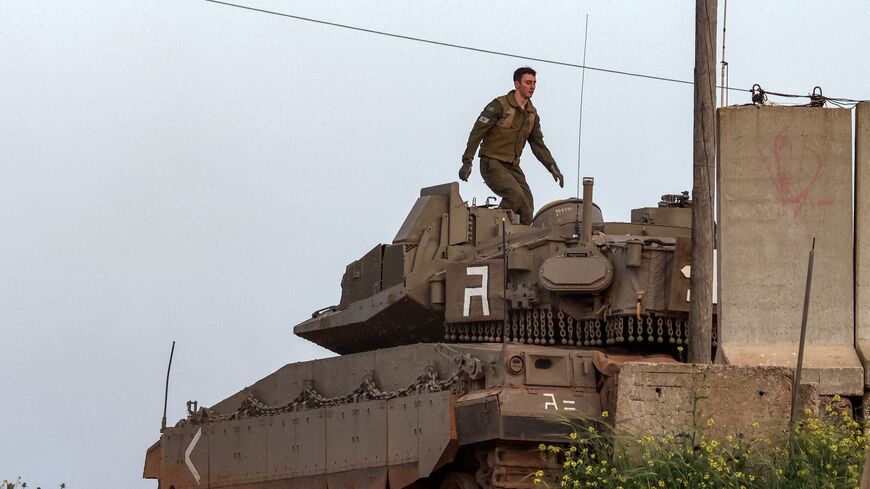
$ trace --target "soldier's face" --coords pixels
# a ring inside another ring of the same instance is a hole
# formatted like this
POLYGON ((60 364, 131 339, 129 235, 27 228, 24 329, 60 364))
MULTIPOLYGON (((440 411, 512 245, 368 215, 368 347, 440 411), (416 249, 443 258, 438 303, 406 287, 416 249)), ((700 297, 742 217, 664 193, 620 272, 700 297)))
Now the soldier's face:
POLYGON ((528 74, 523 74, 521 80, 515 82, 515 89, 522 97, 526 98, 530 98, 534 92, 536 84, 536 79, 534 75, 528 74))

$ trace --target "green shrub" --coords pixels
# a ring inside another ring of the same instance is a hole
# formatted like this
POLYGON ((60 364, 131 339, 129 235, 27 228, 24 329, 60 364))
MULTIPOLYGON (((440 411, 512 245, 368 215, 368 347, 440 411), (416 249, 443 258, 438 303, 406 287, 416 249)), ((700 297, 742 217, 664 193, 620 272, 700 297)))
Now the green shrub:
MULTIPOLYGON (((752 423, 757 436, 737 434, 720 439, 708 438, 700 428, 683 435, 646 436, 630 439, 615 433, 607 424, 591 424, 584 428, 576 427, 565 445, 543 445, 539 447, 554 464, 549 471, 540 470, 533 475, 535 483, 550 487, 615 489, 656 488, 815 489, 858 488, 867 442, 861 425, 853 419, 849 410, 837 411, 829 405, 821 415, 815 416, 807 411, 807 417, 797 424, 790 435, 777 442, 762 436, 759 423, 752 423)), ((706 424, 711 425, 716 422, 710 418, 706 424)))
MULTIPOLYGON (((28 489, 29 487, 28 483, 19 476, 14 480, 10 480, 4 479, 0 485, 0 489, 28 489)), ((61 489, 66 489, 66 483, 62 483, 57 486, 61 489)), ((35 489, 41 489, 39 486, 35 489)))

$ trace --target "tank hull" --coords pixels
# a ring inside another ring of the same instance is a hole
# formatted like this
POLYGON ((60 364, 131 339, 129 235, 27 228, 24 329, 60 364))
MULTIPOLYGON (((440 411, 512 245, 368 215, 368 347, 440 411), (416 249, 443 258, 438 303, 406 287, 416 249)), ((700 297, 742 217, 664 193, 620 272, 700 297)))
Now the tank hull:
POLYGON ((289 365, 219 403, 168 429, 148 452, 144 476, 159 479, 162 488, 336 488, 398 488, 418 484, 437 484, 454 466, 473 467, 473 474, 493 478, 497 474, 506 485, 516 470, 505 468, 514 463, 543 465, 536 448, 539 443, 563 441, 571 429, 564 420, 586 423, 599 418, 601 406, 592 359, 595 350, 511 344, 453 344, 417 344, 289 365), (498 450, 513 461, 501 466, 483 463, 498 450), (291 402, 305 392, 317 392, 307 407, 291 402), (372 380, 368 396, 358 387, 372 380), (469 375, 469 362, 476 365, 477 372, 469 375), (417 372, 402 365, 419 365, 417 372))

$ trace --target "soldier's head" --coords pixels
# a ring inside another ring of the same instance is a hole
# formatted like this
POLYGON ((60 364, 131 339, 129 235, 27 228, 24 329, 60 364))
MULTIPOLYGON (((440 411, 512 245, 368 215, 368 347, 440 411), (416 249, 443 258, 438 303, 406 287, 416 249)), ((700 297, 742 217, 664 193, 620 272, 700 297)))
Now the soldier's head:
POLYGON ((534 92, 536 83, 536 71, 529 67, 522 67, 515 70, 513 77, 516 91, 521 96, 527 99, 531 97, 534 92))

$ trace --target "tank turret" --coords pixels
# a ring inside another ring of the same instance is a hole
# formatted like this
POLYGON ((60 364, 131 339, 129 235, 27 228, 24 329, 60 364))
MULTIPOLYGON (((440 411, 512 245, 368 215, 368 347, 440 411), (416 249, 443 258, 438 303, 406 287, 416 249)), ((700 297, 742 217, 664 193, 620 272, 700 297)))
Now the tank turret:
POLYGON ((592 179, 585 179, 584 199, 565 199, 548 204, 538 212, 530 226, 517 224, 512 212, 490 206, 467 205, 459 195, 456 182, 424 189, 391 244, 380 244, 348 266, 343 278, 340 304, 318 311, 294 328, 295 334, 342 354, 422 342, 514 342, 548 345, 578 345, 585 346, 682 344, 686 339, 689 279, 680 271, 689 264, 691 209, 687 194, 665 195, 659 207, 633 210, 631 223, 605 223, 601 209, 591 202, 592 179))

